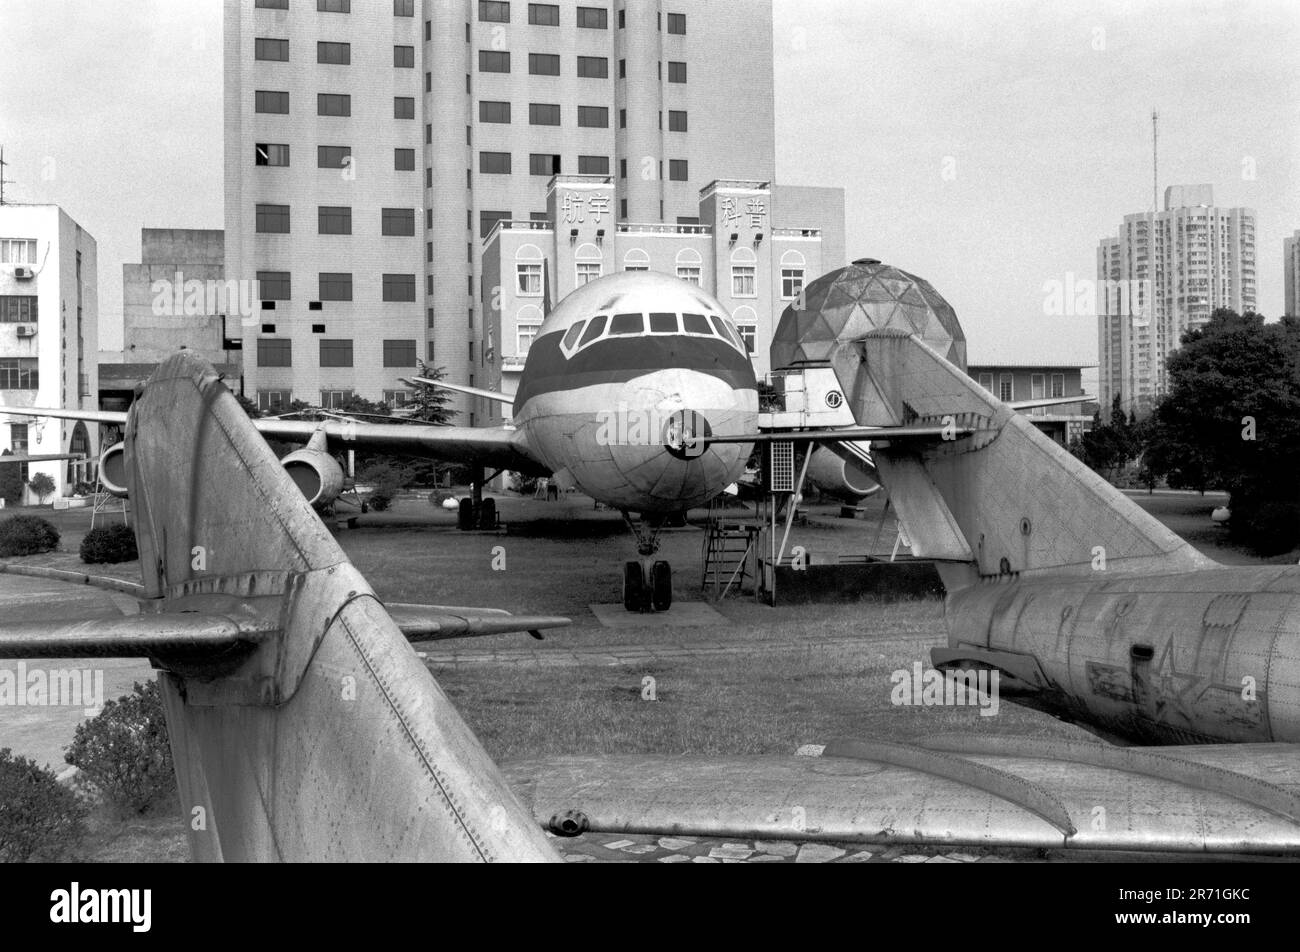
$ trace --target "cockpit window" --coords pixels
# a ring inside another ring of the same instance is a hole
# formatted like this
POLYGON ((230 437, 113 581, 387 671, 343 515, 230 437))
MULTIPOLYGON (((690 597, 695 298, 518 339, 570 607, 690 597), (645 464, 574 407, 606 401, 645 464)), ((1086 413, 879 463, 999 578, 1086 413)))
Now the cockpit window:
POLYGON ((649 314, 650 330, 653 333, 677 333, 679 329, 678 326, 678 319, 676 313, 657 312, 653 312, 649 314))
POLYGON ((643 315, 639 313, 633 314, 619 314, 614 316, 610 323, 610 335, 635 335, 642 334, 644 330, 644 324, 643 315))
POLYGON ((601 335, 604 330, 607 320, 607 315, 599 315, 592 319, 581 341, 581 345, 585 345, 601 335))
POLYGON ((570 327, 562 343, 562 347, 566 350, 571 349, 577 341, 583 329, 586 325, 586 322, 580 320, 570 327))
POLYGON ((705 316, 701 314, 686 313, 682 315, 685 333, 713 336, 713 333, 705 316))
POLYGON ((715 315, 709 315, 712 323, 719 336, 731 343, 738 346, 737 340, 732 336, 723 320, 719 317, 715 315))

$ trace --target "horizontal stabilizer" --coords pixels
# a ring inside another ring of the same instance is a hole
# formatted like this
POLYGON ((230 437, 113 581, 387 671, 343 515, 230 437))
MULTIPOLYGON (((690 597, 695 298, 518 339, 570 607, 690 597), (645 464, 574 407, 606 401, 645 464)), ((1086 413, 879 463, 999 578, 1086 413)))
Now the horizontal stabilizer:
POLYGON ((440 640, 518 632, 527 632, 540 639, 540 630, 570 625, 571 619, 553 616, 513 615, 506 611, 493 609, 389 603, 384 607, 405 636, 412 642, 440 640))
POLYGON ((950 425, 869 427, 848 427, 832 429, 796 431, 770 431, 758 433, 700 438, 700 442, 707 444, 773 442, 832 442, 865 440, 918 441, 927 442, 950 441, 969 436, 977 432, 972 427, 954 424, 950 425))
POLYGON ((222 651, 241 644, 251 645, 279 632, 277 623, 238 622, 226 616, 195 613, 146 613, 113 619, 37 622, 21 622, 0 627, 0 658, 53 658, 193 656, 222 651))
POLYGON ((128 415, 127 411, 103 411, 75 409, 0 406, 0 415, 15 416, 15 417, 28 416, 78 420, 118 426, 125 425, 128 415))
POLYGON ((443 381, 417 377, 402 377, 403 381, 411 384, 431 386, 469 395, 506 405, 508 407, 513 405, 514 399, 512 395, 443 381))

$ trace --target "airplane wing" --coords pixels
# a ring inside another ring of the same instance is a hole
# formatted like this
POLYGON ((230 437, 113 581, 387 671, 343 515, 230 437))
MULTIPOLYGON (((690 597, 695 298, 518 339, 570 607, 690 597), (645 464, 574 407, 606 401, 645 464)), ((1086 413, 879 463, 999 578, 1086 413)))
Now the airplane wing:
MULTIPOLYGON (((147 611, 123 620, 3 625, 0 652, 5 657, 132 653, 149 657, 157 667, 182 803, 186 804, 192 853, 199 860, 554 861, 557 855, 408 642, 407 636, 340 548, 211 367, 196 356, 179 354, 162 364, 144 388, 126 425, 125 456, 147 611)), ((546 624, 548 619, 512 620, 488 610, 431 608, 419 613, 397 611, 424 634, 546 624)))
POLYGON ((915 426, 848 427, 829 429, 793 431, 769 431, 737 435, 697 437, 697 441, 707 444, 734 443, 798 442, 833 442, 867 440, 878 441, 886 440, 932 442, 957 439, 974 434, 977 429, 954 420, 951 424, 915 426))
POLYGON ((998 847, 1206 854, 1299 854, 1300 850, 1300 746, 1271 744, 1168 748, 1118 748, 1095 742, 980 734, 933 737, 922 746, 866 741, 838 741, 826 746, 820 756, 643 756, 551 758, 505 765, 505 772, 540 825, 561 836, 592 832, 931 846, 998 847))
MULTIPOLYGON (((251 420, 254 427, 266 437, 289 442, 306 442, 322 428, 332 451, 361 448, 403 455, 423 456, 442 460, 518 471, 531 475, 550 475, 550 470, 529 449, 521 433, 501 428, 440 426, 405 423, 367 423, 344 420, 319 422, 270 418, 251 420)), ((129 414, 124 412, 28 407, 0 407, 0 415, 29 416, 80 420, 120 426, 126 423, 129 414)))
POLYGON ((437 387, 465 394, 500 403, 508 407, 513 407, 513 397, 507 394, 458 384, 449 383, 444 381, 418 377, 402 378, 404 382, 437 387))

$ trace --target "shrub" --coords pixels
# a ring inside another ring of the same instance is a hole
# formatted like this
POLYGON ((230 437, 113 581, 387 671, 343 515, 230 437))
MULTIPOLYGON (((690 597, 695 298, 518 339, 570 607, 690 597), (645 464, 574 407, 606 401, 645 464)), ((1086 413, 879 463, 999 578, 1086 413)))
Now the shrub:
POLYGON ((376 511, 385 511, 390 509, 400 489, 410 481, 410 471, 386 462, 379 462, 368 467, 358 475, 357 481, 374 487, 367 500, 369 507, 376 511))
POLYGON ((152 808, 175 805, 176 783, 160 690, 155 680, 145 684, 135 683, 134 693, 106 703, 99 715, 77 726, 73 742, 65 752, 65 760, 81 769, 81 778, 102 795, 108 803, 123 813, 143 814, 152 808))
POLYGON ((118 563, 135 560, 139 557, 134 533, 128 526, 118 523, 91 529, 84 538, 80 547, 80 556, 82 561, 89 564, 118 563))
POLYGON ((86 805, 74 791, 59 783, 53 772, 25 757, 12 755, 10 748, 0 749, 0 863, 23 862, 33 858, 46 861, 59 860, 80 841, 85 832, 86 805))
POLYGON ((390 493, 382 489, 377 489, 368 496, 367 501, 370 509, 379 512, 387 511, 391 507, 394 496, 390 493))
POLYGON ((1230 531, 1234 537, 1250 546, 1263 556, 1273 556, 1288 552, 1300 542, 1300 504, 1288 501, 1260 500, 1233 498, 1230 505, 1231 511, 1230 531))
POLYGON ((48 474, 42 473, 36 473, 28 480, 28 485, 37 495, 39 502, 43 504, 46 497, 55 492, 57 488, 55 481, 48 474))
POLYGON ((60 537, 58 531, 46 520, 35 516, 19 515, 0 521, 0 557, 24 556, 53 551, 58 547, 60 537))

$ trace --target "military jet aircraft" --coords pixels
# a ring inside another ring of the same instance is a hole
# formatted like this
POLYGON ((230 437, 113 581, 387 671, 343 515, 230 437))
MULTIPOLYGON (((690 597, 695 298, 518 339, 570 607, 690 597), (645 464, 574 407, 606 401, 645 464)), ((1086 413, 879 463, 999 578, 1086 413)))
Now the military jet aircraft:
POLYGON ((1300 745, 1244 744, 1148 751, 1080 741, 994 735, 930 737, 922 748, 865 740, 832 741, 820 756, 706 757, 576 755, 496 767, 407 641, 557 626, 564 619, 505 615, 497 610, 385 605, 353 566, 212 368, 196 357, 177 354, 157 370, 130 411, 124 443, 124 480, 136 503, 135 529, 141 556, 140 612, 115 619, 0 620, 0 658, 149 657, 159 674, 185 820, 194 859, 241 861, 554 861, 558 838, 584 832, 655 833, 839 842, 1169 851, 1197 854, 1300 853, 1300 745))

